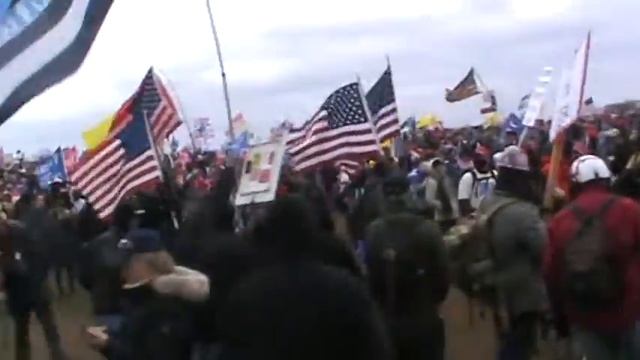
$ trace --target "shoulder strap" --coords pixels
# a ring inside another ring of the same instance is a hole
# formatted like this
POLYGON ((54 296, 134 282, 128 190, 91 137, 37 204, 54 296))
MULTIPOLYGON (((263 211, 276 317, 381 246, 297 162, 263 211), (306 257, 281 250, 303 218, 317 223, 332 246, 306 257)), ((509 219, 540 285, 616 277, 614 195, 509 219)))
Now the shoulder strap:
POLYGON ((516 203, 520 202, 520 200, 511 198, 513 199, 506 199, 508 200, 501 201, 491 207, 489 207, 487 211, 480 215, 481 216, 479 220, 482 226, 488 224, 495 215, 502 210, 516 203))
POLYGON ((576 204, 571 205, 570 210, 578 219, 585 222, 602 216, 620 199, 616 196, 611 196, 605 201, 595 213, 590 214, 582 208, 576 204))

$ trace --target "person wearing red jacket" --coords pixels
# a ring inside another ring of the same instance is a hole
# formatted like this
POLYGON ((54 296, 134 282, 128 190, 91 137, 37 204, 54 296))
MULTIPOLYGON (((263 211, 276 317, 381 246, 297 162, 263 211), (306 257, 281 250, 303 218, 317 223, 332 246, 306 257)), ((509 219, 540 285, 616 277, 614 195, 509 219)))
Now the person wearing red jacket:
POLYGON ((610 190, 611 173, 602 159, 592 155, 585 155, 575 160, 571 167, 574 201, 556 215, 549 224, 549 242, 546 250, 544 270, 551 300, 556 314, 566 316, 573 340, 580 355, 590 359, 640 359, 640 205, 628 198, 615 196, 610 190), (584 233, 596 228, 600 228, 600 232, 584 233), (601 250, 593 250, 595 243, 601 250), (594 266, 584 266, 585 262, 594 266))

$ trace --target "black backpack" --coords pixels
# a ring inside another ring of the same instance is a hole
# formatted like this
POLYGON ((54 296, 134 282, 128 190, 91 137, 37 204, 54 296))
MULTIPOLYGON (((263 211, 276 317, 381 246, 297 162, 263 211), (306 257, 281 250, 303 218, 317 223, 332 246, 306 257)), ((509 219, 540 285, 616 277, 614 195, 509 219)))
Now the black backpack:
POLYGON ((604 222, 604 216, 619 198, 612 195, 600 208, 597 212, 590 214, 576 205, 570 206, 570 211, 582 222, 574 238, 567 243, 564 250, 564 277, 563 281, 567 299, 579 310, 583 312, 605 310, 617 305, 623 299, 625 287, 623 270, 612 256, 608 244, 608 236, 606 226, 604 222))

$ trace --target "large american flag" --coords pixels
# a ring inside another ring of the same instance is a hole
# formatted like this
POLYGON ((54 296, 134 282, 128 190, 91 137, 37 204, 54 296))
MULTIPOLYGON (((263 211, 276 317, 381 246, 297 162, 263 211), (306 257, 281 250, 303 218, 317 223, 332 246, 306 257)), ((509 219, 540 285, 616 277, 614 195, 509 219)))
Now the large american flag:
POLYGON ((401 128, 396 101, 390 65, 369 91, 366 96, 367 101, 376 130, 377 135, 380 143, 399 136, 401 128))
POLYGON ((330 95, 314 116, 302 126, 290 129, 287 145, 295 170, 302 171, 313 169, 328 163, 334 164, 336 161, 344 159, 361 158, 375 154, 379 152, 376 135, 366 113, 360 88, 358 83, 352 83, 340 88, 330 95))
POLYGON ((166 139, 182 124, 174 101, 158 75, 157 76, 152 67, 147 73, 137 91, 123 104, 116 117, 116 121, 110 134, 115 135, 131 121, 133 117, 133 107, 136 101, 141 101, 142 105, 152 129, 154 141, 157 143, 166 139))
POLYGON ((162 178, 160 166, 156 157, 154 146, 160 141, 165 139, 181 124, 175 107, 164 87, 151 68, 146 75, 137 91, 123 106, 121 110, 127 113, 112 130, 109 138, 70 174, 71 182, 75 188, 85 195, 100 217, 104 219, 110 217, 120 201, 136 191, 155 183, 162 178), (151 140, 147 129, 148 125, 151 131, 151 140))

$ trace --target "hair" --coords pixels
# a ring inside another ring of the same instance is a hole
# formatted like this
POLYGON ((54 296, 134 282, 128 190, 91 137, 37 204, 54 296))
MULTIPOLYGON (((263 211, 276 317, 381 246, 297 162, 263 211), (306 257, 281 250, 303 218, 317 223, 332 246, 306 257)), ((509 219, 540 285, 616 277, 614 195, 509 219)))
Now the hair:
POLYGON ((522 200, 536 204, 540 202, 540 194, 536 191, 537 187, 534 185, 531 172, 512 168, 500 167, 498 176, 496 180, 496 190, 502 191, 522 200))
POLYGON ((383 322, 363 283, 341 270, 313 263, 295 263, 264 268, 254 272, 233 289, 220 313, 219 323, 221 351, 219 359, 250 359, 283 360, 294 359, 317 360, 326 359, 343 360, 385 360, 390 358, 390 346, 384 330, 383 322))
POLYGON ((134 254, 131 261, 139 261, 143 263, 151 269, 155 273, 159 275, 165 275, 173 273, 176 265, 171 255, 167 251, 163 250, 161 251, 138 254, 134 254))

